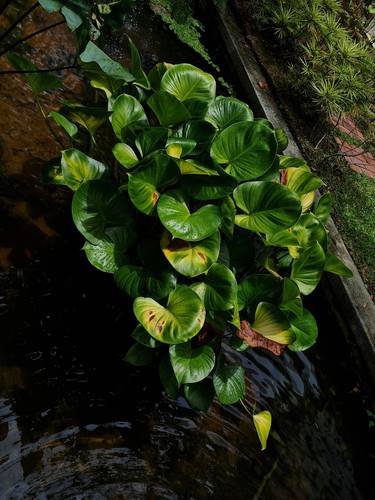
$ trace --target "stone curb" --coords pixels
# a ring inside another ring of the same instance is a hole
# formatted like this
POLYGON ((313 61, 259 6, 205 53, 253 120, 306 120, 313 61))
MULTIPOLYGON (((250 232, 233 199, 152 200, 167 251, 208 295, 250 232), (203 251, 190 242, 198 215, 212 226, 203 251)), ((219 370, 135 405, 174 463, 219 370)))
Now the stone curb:
MULTIPOLYGON (((362 358, 365 363, 375 389, 375 306, 333 220, 330 218, 327 225, 332 241, 333 250, 336 254, 353 272, 353 278, 343 278, 326 272, 323 284, 324 292, 327 299, 333 300, 334 306, 333 311, 340 326, 349 340, 357 344, 362 358)), ((276 127, 282 128, 288 136, 289 144, 285 154, 302 158, 302 154, 268 86, 258 84, 267 80, 229 9, 222 10, 216 7, 217 26, 224 42, 236 73, 247 95, 255 114, 267 118, 276 127)))

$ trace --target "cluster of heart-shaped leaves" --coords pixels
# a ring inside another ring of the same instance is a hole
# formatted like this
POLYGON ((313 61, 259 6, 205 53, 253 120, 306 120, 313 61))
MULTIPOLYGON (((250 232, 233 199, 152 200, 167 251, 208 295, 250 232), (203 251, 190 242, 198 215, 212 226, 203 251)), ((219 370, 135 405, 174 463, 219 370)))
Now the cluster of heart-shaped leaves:
MULTIPOLYGON (((134 344, 124 358, 138 367, 158 359, 160 377, 168 395, 176 397, 181 386, 190 405, 199 410, 207 409, 215 395, 222 404, 232 404, 245 397, 245 372, 239 364, 226 362, 224 343, 240 351, 249 346, 237 336, 241 319, 246 319, 255 335, 294 351, 305 350, 316 342, 317 328, 313 315, 303 307, 302 296, 311 293, 318 284, 324 269, 337 274, 350 275, 349 271, 329 250, 329 237, 324 224, 329 216, 331 198, 327 194, 315 203, 315 191, 323 184, 302 159, 282 155, 288 141, 285 134, 263 119, 255 119, 247 104, 233 97, 216 96, 216 83, 212 76, 189 64, 158 64, 147 74, 143 71, 137 50, 131 42, 132 64, 130 70, 112 60, 90 41, 80 58, 93 87, 103 90, 107 100, 107 110, 113 133, 113 159, 104 164, 75 149, 63 150, 61 165, 48 171, 52 182, 68 185, 74 192, 72 207, 73 220, 86 241, 83 247, 90 262, 101 271, 113 273, 117 286, 134 301, 134 314, 138 324, 132 334, 134 344)), ((68 112, 63 118, 81 127, 81 122, 68 112)), ((271 420, 266 411, 256 421, 256 426, 271 420)))

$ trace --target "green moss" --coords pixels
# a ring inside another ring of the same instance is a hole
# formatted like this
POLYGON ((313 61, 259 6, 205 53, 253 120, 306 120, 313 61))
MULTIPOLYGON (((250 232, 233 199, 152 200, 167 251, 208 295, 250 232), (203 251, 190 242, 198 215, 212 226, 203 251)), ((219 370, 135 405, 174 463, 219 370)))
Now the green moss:
POLYGON ((219 71, 219 67, 214 64, 207 50, 201 41, 201 37, 205 27, 193 16, 193 0, 149 0, 151 9, 163 20, 182 42, 189 46, 196 52, 209 64, 216 70, 219 71))

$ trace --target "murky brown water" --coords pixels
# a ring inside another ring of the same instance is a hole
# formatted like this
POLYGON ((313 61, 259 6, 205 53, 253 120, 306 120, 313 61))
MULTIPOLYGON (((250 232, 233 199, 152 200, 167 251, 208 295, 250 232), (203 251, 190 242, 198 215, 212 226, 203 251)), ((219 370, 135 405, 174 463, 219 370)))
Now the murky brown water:
MULTIPOLYGON (((0 260, 3 270, 0 277, 0 499, 100 499, 125 498, 206 499, 350 499, 375 497, 371 474, 375 470, 374 429, 370 429, 366 409, 370 409, 364 377, 357 369, 348 348, 332 318, 322 295, 309 305, 319 317, 320 335, 318 345, 306 354, 285 354, 280 360, 258 350, 239 357, 247 372, 250 388, 249 397, 257 397, 262 408, 270 408, 274 416, 273 432, 266 452, 261 452, 252 424, 240 408, 214 405, 206 415, 190 410, 182 399, 175 403, 162 397, 155 367, 137 371, 122 362, 133 322, 130 306, 115 287, 111 277, 92 269, 79 250, 82 242, 70 219, 69 192, 42 184, 40 174, 43 162, 57 154, 58 148, 36 110, 30 93, 20 78, 0 75, 1 162, 3 170, 0 187, 1 226, 0 233, 0 260)), ((170 61, 197 60, 146 11, 139 9, 127 22, 125 28, 147 56, 146 63, 150 65, 167 54, 170 61)), ((54 33, 43 34, 28 51, 37 57, 38 64, 59 64, 71 57, 71 35, 59 26, 54 33)), ((30 23, 24 25, 25 34, 51 18, 36 9, 30 23)), ((71 93, 82 93, 82 82, 73 74, 65 75, 71 93)), ((107 42, 113 53, 120 57, 124 39, 123 35, 107 42)), ((47 105, 55 100, 55 96, 45 96, 47 105)))

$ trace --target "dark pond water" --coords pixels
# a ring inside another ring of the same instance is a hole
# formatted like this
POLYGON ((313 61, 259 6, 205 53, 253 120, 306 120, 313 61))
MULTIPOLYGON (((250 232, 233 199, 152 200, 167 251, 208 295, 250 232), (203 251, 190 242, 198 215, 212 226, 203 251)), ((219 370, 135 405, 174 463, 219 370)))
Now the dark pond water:
MULTIPOLYGON (((244 499, 351 499, 375 497, 372 475, 375 469, 374 430, 369 428, 371 403, 367 393, 365 376, 357 368, 352 354, 329 311, 323 292, 316 294, 309 305, 319 319, 320 335, 318 344, 306 354, 286 354, 280 359, 258 350, 239 356, 247 372, 250 398, 256 398, 262 408, 270 408, 275 419, 267 452, 261 452, 251 423, 239 406, 223 407, 215 404, 206 415, 193 411, 181 400, 173 403, 162 396, 155 367, 136 371, 122 363, 133 321, 129 304, 113 285, 112 278, 91 268, 80 251, 82 241, 72 226, 69 208, 69 193, 57 188, 44 186, 39 179, 42 162, 56 154, 57 147, 34 108, 32 98, 19 79, 0 77, 0 115, 3 176, 0 187, 1 226, 0 231, 0 467, 0 499, 142 499, 146 498, 183 499, 227 498, 244 499)), ((147 57, 149 66, 158 58, 173 61, 199 61, 153 18, 150 12, 139 6, 125 26, 147 57)), ((37 47, 47 47, 54 61, 59 62, 69 54, 69 35, 61 31, 66 51, 54 50, 52 34, 27 48, 39 58, 37 47)), ((65 76, 70 92, 79 93, 80 81, 73 76, 65 76)), ((122 57, 121 40, 107 40, 112 52, 122 57)), ((35 12, 31 23, 46 22, 45 15, 35 12)))

